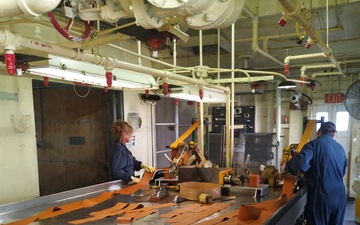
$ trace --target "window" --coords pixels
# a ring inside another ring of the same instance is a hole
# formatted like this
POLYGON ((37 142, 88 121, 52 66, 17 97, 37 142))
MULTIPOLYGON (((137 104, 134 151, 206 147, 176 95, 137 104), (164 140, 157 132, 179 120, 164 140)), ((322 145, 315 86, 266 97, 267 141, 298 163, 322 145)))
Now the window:
POLYGON ((340 111, 336 113, 336 127, 337 131, 347 131, 348 129, 349 120, 349 116, 348 112, 344 111, 340 111))
MULTIPOLYGON (((316 120, 321 120, 321 117, 324 117, 324 122, 325 122, 329 120, 328 117, 328 112, 317 112, 316 115, 316 120)), ((316 130, 320 130, 319 129, 321 125, 322 124, 318 123, 316 125, 316 130)))

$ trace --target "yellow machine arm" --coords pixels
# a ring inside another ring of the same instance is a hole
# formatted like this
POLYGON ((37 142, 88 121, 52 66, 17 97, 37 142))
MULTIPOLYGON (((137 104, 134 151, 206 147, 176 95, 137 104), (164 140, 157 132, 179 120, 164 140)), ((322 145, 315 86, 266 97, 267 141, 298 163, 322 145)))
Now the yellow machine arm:
POLYGON ((309 141, 311 134, 315 126, 316 122, 316 120, 309 120, 307 124, 306 128, 303 134, 299 144, 292 144, 289 146, 284 147, 283 152, 282 160, 281 161, 280 166, 284 165, 287 161, 291 159, 292 155, 296 153, 297 154, 301 151, 302 147, 309 141))
POLYGON ((186 131, 174 142, 170 145, 170 148, 173 149, 177 149, 179 143, 182 143, 196 128, 200 125, 200 121, 197 121, 193 123, 191 127, 189 127, 187 131, 186 131))

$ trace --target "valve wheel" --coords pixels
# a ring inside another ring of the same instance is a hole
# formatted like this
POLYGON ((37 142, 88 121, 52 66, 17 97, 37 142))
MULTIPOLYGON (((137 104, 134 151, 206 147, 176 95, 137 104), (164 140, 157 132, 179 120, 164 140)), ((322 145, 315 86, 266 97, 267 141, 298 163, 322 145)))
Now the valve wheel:
POLYGON ((75 37, 71 35, 70 34, 70 30, 71 26, 73 23, 74 18, 70 18, 67 24, 64 28, 60 26, 53 12, 54 11, 51 11, 47 13, 47 14, 50 20, 59 33, 68 40, 76 42, 80 42, 84 40, 89 37, 92 31, 93 27, 94 21, 89 21, 91 22, 85 21, 84 20, 85 31, 83 35, 79 37, 75 37))

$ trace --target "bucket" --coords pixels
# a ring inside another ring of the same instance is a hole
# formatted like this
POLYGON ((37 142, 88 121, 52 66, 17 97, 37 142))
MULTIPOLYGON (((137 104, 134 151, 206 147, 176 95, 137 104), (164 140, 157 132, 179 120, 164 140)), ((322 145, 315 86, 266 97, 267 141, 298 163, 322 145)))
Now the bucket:
POLYGON ((358 175, 355 179, 354 184, 353 182, 352 189, 356 192, 355 205, 355 222, 358 224, 360 224, 360 178, 358 175))
POLYGON ((249 186, 252 187, 259 187, 260 185, 260 175, 255 174, 251 174, 249 177, 249 186))

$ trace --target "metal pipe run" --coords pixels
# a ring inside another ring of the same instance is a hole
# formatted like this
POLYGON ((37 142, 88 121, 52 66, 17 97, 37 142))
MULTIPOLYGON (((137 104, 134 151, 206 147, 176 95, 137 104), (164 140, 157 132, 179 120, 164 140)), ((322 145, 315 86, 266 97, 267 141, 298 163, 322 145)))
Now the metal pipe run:
POLYGON ((11 46, 11 48, 16 49, 16 47, 23 47, 52 54, 79 61, 81 61, 103 66, 105 68, 119 68, 146 74, 151 75, 155 77, 166 78, 184 82, 190 84, 201 85, 226 92, 230 92, 230 88, 221 86, 208 83, 201 79, 196 79, 179 75, 171 72, 156 69, 133 64, 117 60, 109 57, 105 57, 75 50, 70 48, 63 47, 49 43, 33 39, 30 39, 11 32, 5 29, 0 29, 0 45, 4 47, 11 46))
POLYGON ((326 45, 322 39, 319 34, 312 26, 309 22, 309 19, 302 13, 301 12, 301 5, 299 1, 297 0, 278 0, 281 5, 283 6, 284 10, 284 17, 280 20, 279 24, 283 26, 286 22, 286 18, 295 18, 299 25, 305 29, 309 37, 309 38, 305 47, 309 48, 312 45, 316 43, 329 60, 330 60, 343 76, 345 77, 345 74, 340 66, 340 64, 335 58, 333 54, 331 49, 326 45))

